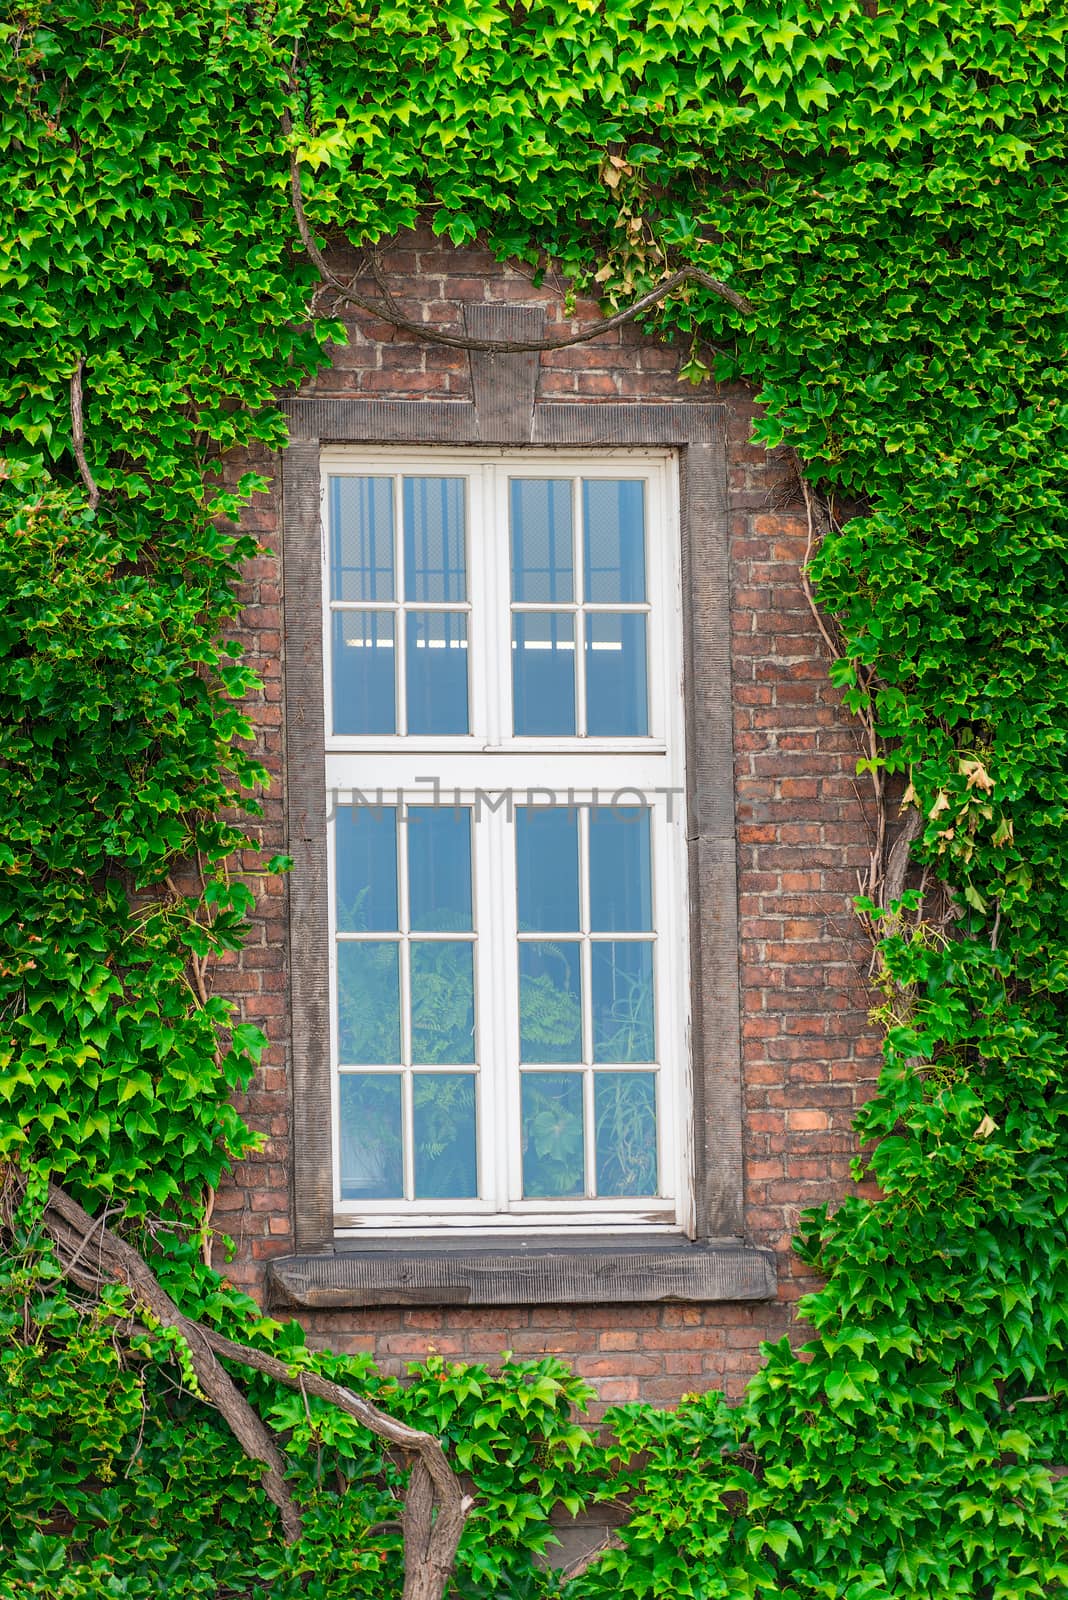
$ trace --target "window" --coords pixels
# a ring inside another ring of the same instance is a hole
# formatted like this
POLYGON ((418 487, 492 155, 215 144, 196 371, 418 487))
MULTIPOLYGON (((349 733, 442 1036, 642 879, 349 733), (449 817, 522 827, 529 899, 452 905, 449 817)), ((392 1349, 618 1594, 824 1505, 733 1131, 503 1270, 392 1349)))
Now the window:
POLYGON ((691 1179, 682 647, 676 466, 671 452, 620 450, 601 456, 530 450, 400 452, 323 450, 324 619, 334 1217, 339 1231, 385 1234, 450 1229, 558 1231, 563 1227, 674 1230, 691 1226, 691 1179))

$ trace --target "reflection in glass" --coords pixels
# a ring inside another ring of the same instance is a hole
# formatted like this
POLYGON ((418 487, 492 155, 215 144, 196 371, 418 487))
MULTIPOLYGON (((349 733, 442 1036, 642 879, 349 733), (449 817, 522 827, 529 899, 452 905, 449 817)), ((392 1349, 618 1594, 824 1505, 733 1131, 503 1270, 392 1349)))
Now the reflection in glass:
POLYGON ((649 1062, 655 1060, 653 972, 653 945, 645 941, 598 941, 593 941, 591 974, 594 1060, 598 1062, 649 1062))
POLYGON ((339 932, 397 931, 397 813, 395 807, 345 806, 337 809, 335 840, 336 872, 336 925, 339 932))
POLYGON ((410 926, 415 931, 466 931, 472 928, 472 896, 470 807, 413 806, 408 809, 407 820, 410 926))
POLYGON ((397 1074, 344 1073, 340 1079, 340 1159, 341 1195, 344 1200, 403 1199, 401 1076, 397 1074))
POLYGON ((339 1057, 341 1064, 370 1065, 399 1063, 401 1059, 398 945, 396 941, 374 940, 337 942, 338 1019, 339 1057))
POLYGON ((467 620, 465 613, 410 611, 407 615, 407 654, 406 658, 408 734, 465 735, 468 731, 467 620))
POLYGON ((389 601, 394 599, 393 542, 393 480, 386 477, 331 477, 330 482, 330 500, 331 598, 335 600, 389 601))
POLYGON ((579 930, 579 869, 578 814, 576 808, 520 806, 516 811, 516 833, 518 900, 518 923, 520 931, 554 932, 579 930))
POLYGON ((441 1073, 416 1073, 413 1077, 414 1188, 416 1199, 438 1198, 459 1199, 477 1197, 476 1118, 475 1078, 473 1074, 441 1073))
POLYGON ((334 734, 393 734, 396 730, 394 675, 394 618, 392 613, 372 611, 334 611, 332 624, 333 730, 334 734))
POLYGON ((651 1072, 596 1072, 594 1081, 597 1194, 604 1196, 654 1196, 658 1190, 657 1153, 656 1074, 651 1072))
POLYGON ((520 1059, 525 1063, 582 1062, 581 960, 579 943, 568 941, 524 942, 519 943, 520 1020, 520 1059))
POLYGON ((592 603, 642 603, 645 599, 644 484, 639 480, 583 480, 585 600, 592 603))
POLYGON ((589 849, 590 853, 590 926, 594 932, 627 932, 652 931, 652 886, 650 848, 650 815, 647 806, 594 808, 590 815, 589 849))
POLYGON ((572 1197, 584 1194, 584 1129, 582 1073, 522 1073, 521 1104, 521 1126, 524 1197, 572 1197))
POLYGON ((465 539, 465 480, 461 478, 420 477, 403 479, 405 598, 410 601, 466 601, 465 539))
POLYGON ((648 730, 645 619, 644 613, 587 613, 586 624, 587 730, 591 736, 644 736, 648 730))
POLYGON ((561 613, 516 613, 513 618, 513 682, 514 732, 516 736, 574 735, 576 731, 574 621, 572 615, 561 613))
POLYGON ((512 599, 519 602, 572 602, 574 595, 571 480, 511 479, 511 509, 512 599))
POLYGON ((410 945, 411 1015, 412 1061, 418 1064, 466 1064, 475 1061, 474 1015, 473 943, 469 941, 438 940, 428 941, 413 940, 410 945))

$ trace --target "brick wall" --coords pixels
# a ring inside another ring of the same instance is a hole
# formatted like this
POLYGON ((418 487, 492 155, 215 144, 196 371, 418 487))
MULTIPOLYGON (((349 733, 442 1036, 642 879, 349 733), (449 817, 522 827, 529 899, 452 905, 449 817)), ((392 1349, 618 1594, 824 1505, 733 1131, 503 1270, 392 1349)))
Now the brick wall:
MULTIPOLYGON (((734 385, 713 395, 729 406, 729 472, 747 1216, 749 1237, 779 1252, 780 1298, 772 1304, 349 1311, 306 1315, 311 1342, 342 1350, 370 1349, 393 1370, 433 1348, 451 1357, 491 1360, 501 1351, 561 1354, 594 1383, 604 1404, 637 1398, 669 1405, 690 1389, 718 1385, 736 1397, 759 1362, 758 1343, 790 1330, 792 1302, 809 1286, 788 1245, 801 1208, 840 1196, 848 1186, 852 1118, 877 1070, 878 1040, 866 1021, 865 950, 848 903, 867 858, 868 830, 856 781, 857 734, 827 679, 820 639, 799 581, 807 530, 786 460, 748 443, 755 407, 748 389, 734 385)), ((240 1104, 249 1121, 267 1135, 263 1152, 243 1164, 216 1198, 214 1224, 237 1241, 230 1278, 258 1294, 267 1258, 291 1251, 285 884, 265 880, 251 938, 241 954, 218 965, 215 990, 238 1001, 243 1017, 262 1026, 272 1042, 255 1082, 240 1104)), ((382 263, 399 304, 411 319, 460 332, 463 303, 510 300, 547 305, 550 335, 561 323, 556 285, 535 289, 526 274, 500 267, 484 251, 448 249, 428 234, 412 233, 383 254, 382 263)), ((241 636, 264 683, 252 710, 260 752, 275 778, 266 802, 261 842, 267 855, 284 849, 279 495, 276 487, 247 513, 243 523, 278 554, 262 556, 247 566, 241 636)), ((467 354, 423 342, 369 317, 346 315, 350 338, 306 393, 381 399, 470 399, 467 354)), ((626 327, 589 344, 541 356, 538 399, 694 399, 694 391, 676 379, 680 353, 626 327)), ((231 467, 274 471, 272 460, 241 457, 231 467)), ((596 306, 579 303, 574 326, 595 320, 596 306)))

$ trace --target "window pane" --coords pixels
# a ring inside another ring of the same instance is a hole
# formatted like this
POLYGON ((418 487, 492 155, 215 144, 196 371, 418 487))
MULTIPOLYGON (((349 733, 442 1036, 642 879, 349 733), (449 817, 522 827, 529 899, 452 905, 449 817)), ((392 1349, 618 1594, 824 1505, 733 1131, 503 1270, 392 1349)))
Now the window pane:
POLYGON ((580 927, 578 817, 576 808, 555 807, 543 809, 523 805, 516 810, 516 833, 519 930, 545 932, 578 931, 580 927))
POLYGON ((594 1085, 597 1193, 604 1196, 654 1196, 658 1189, 657 1156, 656 1075, 651 1072, 597 1072, 594 1085))
POLYGON ((338 941, 337 949, 339 1059, 342 1064, 371 1065, 399 1063, 401 1059, 398 945, 396 941, 338 941))
POLYGON ((649 1062, 655 1059, 654 1038, 653 943, 644 941, 594 941, 591 967, 594 1060, 598 1062, 649 1062))
POLYGON ((476 1115, 475 1075, 470 1074, 419 1074, 413 1076, 414 1173, 416 1198, 477 1198, 476 1115))
POLYGON ((333 733, 338 734, 393 734, 396 730, 394 674, 394 618, 392 613, 368 611, 346 611, 333 613, 333 733))
POLYGON ((523 1073, 522 1078, 521 1107, 523 1178, 523 1197, 572 1197, 584 1194, 584 1130, 582 1072, 566 1073, 523 1073))
POLYGON ((407 614, 407 705, 409 734, 461 735, 468 733, 467 619, 464 613, 412 611, 407 614))
POLYGON ((641 613, 588 613, 586 619, 587 732, 595 736, 627 736, 644 735, 648 732, 645 615, 641 613))
POLYGON ((342 1074, 340 1081, 340 1145, 341 1194, 344 1200, 399 1199, 403 1197, 401 1078, 398 1074, 364 1074, 342 1074))
POLYGON ((590 813, 590 925, 593 931, 614 932, 652 931, 652 884, 650 850, 650 815, 647 807, 597 807, 590 813))
POLYGON ((420 477, 403 479, 406 599, 410 601, 466 601, 465 540, 465 480, 461 478, 420 477))
POLYGON ((517 736, 574 735, 576 730, 574 622, 572 615, 560 613, 520 613, 513 616, 513 685, 514 731, 517 736))
POLYGON ((581 946, 578 942, 522 942, 519 946, 520 1017, 520 1057, 525 1063, 582 1062, 581 946))
POLYGON ((414 931, 469 931, 472 927, 472 896, 470 807, 413 806, 408 809, 407 836, 409 884, 410 926, 414 931))
POLYGON ((395 807, 347 806, 337 810, 335 840, 336 872, 336 925, 340 932, 396 931, 398 927, 397 874, 397 813, 395 807))
POLYGON ((583 480, 584 525, 585 600, 595 603, 639 603, 645 601, 644 483, 634 480, 597 480, 583 480))
POLYGON ((512 598, 521 602, 571 602, 574 597, 572 505, 572 480, 514 479, 510 481, 511 509, 512 598))
POLYGON ((467 1064, 475 1061, 474 1015, 473 944, 469 941, 413 941, 410 949, 412 1061, 419 1064, 467 1064))
POLYGON ((335 600, 389 601, 394 599, 393 540, 393 480, 385 477, 331 477, 330 482, 331 598, 335 600))

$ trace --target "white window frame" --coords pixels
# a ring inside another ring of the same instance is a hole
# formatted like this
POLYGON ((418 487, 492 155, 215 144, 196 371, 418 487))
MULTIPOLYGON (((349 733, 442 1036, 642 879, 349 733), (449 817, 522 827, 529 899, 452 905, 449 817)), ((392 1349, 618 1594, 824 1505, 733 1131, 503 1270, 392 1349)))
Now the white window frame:
POLYGON ((693 1129, 690 1042, 682 612, 677 457, 672 450, 625 448, 599 450, 346 447, 321 451, 325 758, 328 824, 332 1138, 335 1227, 339 1236, 471 1233, 693 1232, 693 1129), (517 803, 551 790, 559 803, 632 802, 635 789, 651 802, 654 902, 660 1199, 521 1199, 514 832, 505 810, 483 806, 473 832, 479 1176, 480 1201, 361 1201, 358 1211, 340 1196, 339 1115, 334 898, 334 813, 355 795, 382 802, 478 804, 478 795, 511 792, 517 803), (511 618, 508 481, 509 477, 642 478, 646 484, 648 736, 626 738, 514 737, 511 733, 511 618), (339 475, 395 475, 394 514, 398 528, 403 512, 398 479, 405 474, 466 476, 470 732, 463 736, 351 736, 332 733, 332 603, 329 591, 329 479, 339 475))

